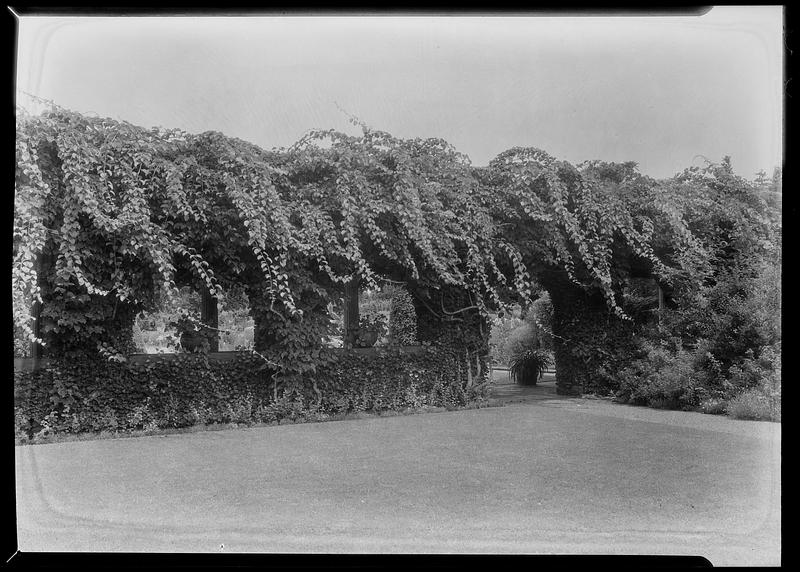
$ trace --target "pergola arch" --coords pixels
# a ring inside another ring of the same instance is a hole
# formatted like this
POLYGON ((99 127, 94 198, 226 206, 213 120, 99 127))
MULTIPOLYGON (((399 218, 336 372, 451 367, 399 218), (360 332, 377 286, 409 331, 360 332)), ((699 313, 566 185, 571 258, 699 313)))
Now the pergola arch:
MULTIPOLYGON (((353 293, 355 275, 368 282, 380 274, 407 283, 417 308, 422 337, 479 360, 488 331, 486 308, 503 303, 502 290, 529 299, 534 276, 550 291, 557 317, 555 334, 567 339, 599 319, 627 323, 618 299, 619 273, 633 272, 629 261, 643 261, 649 272, 667 284, 672 270, 693 262, 681 253, 702 253, 681 214, 681 205, 667 204, 654 181, 638 174, 633 164, 588 163, 574 166, 537 149, 515 148, 500 154, 487 168, 475 168, 447 142, 433 139, 401 139, 366 127, 359 137, 331 131, 311 132, 290 149, 268 152, 250 144, 215 133, 194 135, 178 131, 148 130, 106 119, 89 118, 64 110, 55 110, 38 117, 22 117, 18 124, 18 195, 35 206, 21 216, 15 232, 15 293, 36 292, 36 276, 59 275, 58 288, 45 291, 45 312, 71 295, 81 301, 58 318, 64 323, 57 335, 77 335, 89 352, 110 333, 123 335, 125 316, 151 303, 156 289, 174 286, 177 256, 204 288, 204 318, 214 322, 214 284, 237 283, 246 289, 256 323, 255 344, 269 359, 297 375, 313 370, 326 326, 325 303, 333 294, 353 293), (53 257, 38 272, 27 270, 41 252, 53 257), (80 255, 89 246, 102 255, 90 260, 80 255), (614 252, 621 243, 631 254, 614 252), (658 250, 660 240, 672 248, 658 250)), ((572 392, 578 383, 570 368, 581 367, 584 378, 593 366, 572 352, 556 352, 559 391, 572 392)), ((54 335, 33 323, 44 338, 54 335)), ((351 332, 358 318, 348 317, 351 332)))

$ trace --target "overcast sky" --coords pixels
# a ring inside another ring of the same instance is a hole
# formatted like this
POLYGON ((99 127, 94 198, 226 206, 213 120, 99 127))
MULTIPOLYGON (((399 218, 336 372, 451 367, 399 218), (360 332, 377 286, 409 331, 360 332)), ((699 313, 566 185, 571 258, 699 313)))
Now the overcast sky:
POLYGON ((311 128, 331 128, 354 132, 339 106, 374 127, 401 137, 442 137, 480 165, 512 146, 534 146, 573 163, 591 159, 638 162, 643 173, 664 178, 700 161, 698 154, 716 161, 730 154, 736 171, 749 178, 760 169, 770 171, 782 162, 783 16, 781 7, 724 7, 699 17, 605 17, 443 16, 209 17, 21 18, 18 57, 18 88, 80 112, 107 116, 144 126, 178 127, 193 132, 216 130, 270 148, 290 145, 311 128))

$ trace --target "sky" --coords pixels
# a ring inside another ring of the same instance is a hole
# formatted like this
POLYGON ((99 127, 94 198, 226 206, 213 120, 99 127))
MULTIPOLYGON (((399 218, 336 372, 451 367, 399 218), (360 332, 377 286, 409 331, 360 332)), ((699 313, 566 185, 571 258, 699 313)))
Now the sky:
POLYGON ((179 128, 195 133, 213 130, 269 148, 291 145, 310 129, 335 129, 356 134, 345 112, 355 115, 370 126, 403 138, 434 137, 446 139, 478 165, 485 165, 499 153, 514 146, 537 147, 560 159, 578 163, 584 160, 636 161, 642 173, 660 178, 729 154, 736 172, 748 178, 783 164, 783 14, 781 6, 716 7, 703 16, 553 17, 526 15, 303 15, 256 17, 20 17, 17 62, 17 88, 82 113, 124 120, 145 127, 179 128))

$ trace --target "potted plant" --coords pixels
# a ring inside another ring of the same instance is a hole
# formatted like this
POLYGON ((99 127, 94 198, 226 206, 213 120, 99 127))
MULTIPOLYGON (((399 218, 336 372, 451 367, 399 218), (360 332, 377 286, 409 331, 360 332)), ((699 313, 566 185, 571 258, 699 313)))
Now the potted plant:
POLYGON ((513 382, 522 385, 535 385, 545 369, 551 365, 551 359, 549 353, 542 350, 532 349, 528 349, 511 356, 510 376, 513 382))

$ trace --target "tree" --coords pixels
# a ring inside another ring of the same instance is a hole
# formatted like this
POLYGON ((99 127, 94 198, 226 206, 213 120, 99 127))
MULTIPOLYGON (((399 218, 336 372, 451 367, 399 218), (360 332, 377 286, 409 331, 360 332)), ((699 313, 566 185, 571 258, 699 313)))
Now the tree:
POLYGON ((686 210, 688 222, 693 233, 706 249, 706 256, 696 266, 698 279, 682 281, 675 295, 677 303, 664 325, 667 332, 692 347, 701 340, 721 365, 724 373, 750 355, 757 357, 763 349, 780 342, 780 286, 781 242, 780 203, 775 192, 764 188, 769 183, 763 182, 760 187, 737 176, 723 165, 709 163, 705 167, 689 169, 668 182, 673 193, 691 197, 694 208, 686 210))

